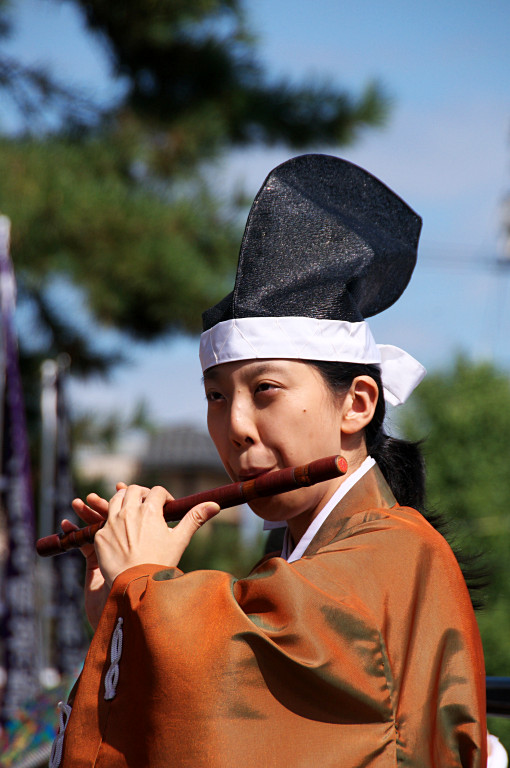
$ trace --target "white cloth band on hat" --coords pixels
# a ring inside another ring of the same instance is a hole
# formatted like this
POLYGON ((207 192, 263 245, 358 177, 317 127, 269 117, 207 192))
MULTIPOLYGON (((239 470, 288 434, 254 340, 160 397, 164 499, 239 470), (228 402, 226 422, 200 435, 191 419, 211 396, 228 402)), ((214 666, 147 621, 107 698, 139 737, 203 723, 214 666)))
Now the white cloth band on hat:
POLYGON ((200 342, 200 359, 203 371, 215 365, 236 361, 261 358, 272 359, 296 359, 376 364, 380 366, 385 398, 392 405, 403 404, 425 375, 426 370, 419 362, 400 348, 390 345, 377 345, 366 321, 352 323, 341 321, 288 316, 284 317, 262 317, 233 319, 221 322, 203 333, 200 342))

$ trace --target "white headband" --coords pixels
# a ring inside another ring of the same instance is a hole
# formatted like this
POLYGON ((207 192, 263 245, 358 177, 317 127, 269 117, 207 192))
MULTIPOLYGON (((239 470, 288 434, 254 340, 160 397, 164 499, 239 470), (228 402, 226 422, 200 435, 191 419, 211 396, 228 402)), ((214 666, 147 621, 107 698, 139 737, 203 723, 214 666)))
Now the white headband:
POLYGON ((377 345, 366 321, 352 323, 341 321, 288 316, 284 317, 256 317, 232 319, 219 323, 203 333, 200 342, 200 359, 203 371, 215 365, 236 361, 261 358, 271 359, 296 359, 375 364, 380 366, 385 398, 392 405, 402 404, 425 376, 426 370, 420 363, 402 349, 391 345, 377 345))

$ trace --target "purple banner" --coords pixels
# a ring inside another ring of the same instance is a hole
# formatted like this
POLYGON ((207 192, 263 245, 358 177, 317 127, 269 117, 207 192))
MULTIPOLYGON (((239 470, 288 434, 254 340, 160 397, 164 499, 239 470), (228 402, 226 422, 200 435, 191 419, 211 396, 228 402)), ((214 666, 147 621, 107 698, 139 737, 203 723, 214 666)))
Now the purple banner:
POLYGON ((1 496, 7 531, 7 556, 4 568, 4 603, 2 607, 2 628, 3 664, 6 674, 6 684, 3 692, 2 715, 4 719, 13 715, 16 709, 39 691, 38 646, 38 629, 35 592, 34 510, 30 474, 29 456, 23 396, 18 361, 18 351, 14 320, 15 298, 15 280, 9 254, 9 223, 6 217, 0 217, 0 316, 2 351, 2 454, 1 496))

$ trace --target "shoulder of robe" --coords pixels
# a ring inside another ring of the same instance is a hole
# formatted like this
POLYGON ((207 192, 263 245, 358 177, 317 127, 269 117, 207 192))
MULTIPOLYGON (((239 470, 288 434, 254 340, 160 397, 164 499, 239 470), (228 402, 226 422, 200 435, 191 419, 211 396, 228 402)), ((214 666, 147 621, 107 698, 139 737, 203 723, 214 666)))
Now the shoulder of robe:
POLYGON ((318 550, 318 554, 346 550, 350 550, 354 547, 365 547, 385 551, 389 549, 396 551, 403 550, 408 554, 422 555, 428 553, 433 553, 435 560, 447 563, 456 560, 450 546, 442 534, 437 531, 419 512, 412 508, 395 506, 389 509, 367 510, 354 514, 330 541, 318 550))
POLYGON ((418 581, 434 585, 439 597, 449 588, 453 589, 452 595, 462 594, 470 604, 466 586, 457 560, 445 538, 416 510, 397 506, 390 509, 365 510, 352 516, 330 541, 322 546, 314 554, 306 555, 292 565, 301 573, 321 579, 320 572, 329 581, 333 580, 348 591, 355 589, 359 595, 377 590, 410 595, 418 581))

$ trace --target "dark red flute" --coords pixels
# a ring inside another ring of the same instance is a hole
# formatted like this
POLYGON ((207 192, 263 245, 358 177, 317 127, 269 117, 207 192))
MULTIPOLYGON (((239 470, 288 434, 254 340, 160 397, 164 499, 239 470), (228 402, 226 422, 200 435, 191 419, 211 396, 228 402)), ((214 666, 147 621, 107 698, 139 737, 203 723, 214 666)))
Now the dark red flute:
MULTIPOLYGON (((200 503, 208 501, 216 502, 223 509, 248 502, 252 499, 282 494, 304 486, 310 486, 345 474, 347 470, 347 461, 342 457, 337 455, 316 460, 302 466, 289 468, 267 473, 246 481, 234 483, 167 502, 164 508, 164 517, 167 522, 178 521, 193 507, 200 503)), ((93 542, 96 532, 104 526, 106 519, 99 522, 68 533, 55 534, 39 539, 36 544, 37 553, 44 557, 57 555, 93 542)))

